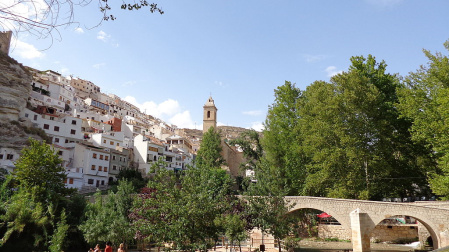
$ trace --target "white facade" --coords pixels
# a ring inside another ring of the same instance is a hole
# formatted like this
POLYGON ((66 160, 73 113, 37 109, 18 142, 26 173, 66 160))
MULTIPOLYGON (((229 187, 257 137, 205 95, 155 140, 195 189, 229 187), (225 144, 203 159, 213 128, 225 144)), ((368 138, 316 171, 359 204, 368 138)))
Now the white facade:
POLYGON ((88 187, 97 187, 104 186, 108 185, 109 164, 110 160, 110 153, 106 151, 101 148, 91 145, 81 144, 76 144, 73 159, 74 160, 72 169, 78 168, 79 172, 82 168, 83 176, 83 186, 88 187))
POLYGON ((91 135, 91 141, 94 145, 112 149, 115 150, 123 148, 124 133, 122 132, 110 132, 106 133, 95 133, 91 135))

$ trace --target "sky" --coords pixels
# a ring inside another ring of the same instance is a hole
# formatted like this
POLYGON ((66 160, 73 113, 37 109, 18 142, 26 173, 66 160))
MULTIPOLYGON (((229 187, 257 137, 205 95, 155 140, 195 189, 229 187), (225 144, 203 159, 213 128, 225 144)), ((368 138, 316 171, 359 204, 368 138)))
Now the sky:
POLYGON ((119 6, 112 6, 117 20, 100 22, 102 15, 95 0, 91 4, 74 10, 75 24, 58 27, 58 33, 53 33, 53 38, 40 38, 26 33, 20 33, 13 43, 10 55, 22 64, 42 70, 50 70, 91 81, 100 87, 102 92, 115 94, 139 107, 142 111, 182 128, 202 128, 203 105, 211 95, 218 109, 217 124, 261 130, 269 107, 274 101, 274 90, 289 80, 302 90, 317 80, 329 81, 330 77, 348 69, 351 57, 372 54, 379 61, 384 60, 388 66, 386 71, 404 76, 427 62, 422 49, 448 54, 442 44, 449 39, 449 0, 425 0, 288 0, 278 1, 256 0, 199 0, 195 1, 177 0, 154 0, 165 11, 163 15, 151 13, 146 9, 135 11, 120 10, 119 6))

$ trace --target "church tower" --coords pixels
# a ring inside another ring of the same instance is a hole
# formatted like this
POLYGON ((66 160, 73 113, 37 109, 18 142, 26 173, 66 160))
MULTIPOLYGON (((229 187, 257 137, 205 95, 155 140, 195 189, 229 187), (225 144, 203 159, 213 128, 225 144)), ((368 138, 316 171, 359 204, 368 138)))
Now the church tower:
POLYGON ((210 96, 209 98, 203 107, 204 110, 203 115, 203 133, 207 132, 210 127, 212 127, 216 128, 217 126, 217 108, 215 107, 214 100, 210 96))

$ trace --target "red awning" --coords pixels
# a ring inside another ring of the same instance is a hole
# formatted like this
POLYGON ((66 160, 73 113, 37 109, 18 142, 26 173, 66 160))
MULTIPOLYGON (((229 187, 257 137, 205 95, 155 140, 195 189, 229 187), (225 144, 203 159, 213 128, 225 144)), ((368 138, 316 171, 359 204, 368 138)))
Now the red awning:
POLYGON ((320 214, 317 214, 317 217, 322 218, 327 218, 332 217, 332 216, 324 212, 320 214))

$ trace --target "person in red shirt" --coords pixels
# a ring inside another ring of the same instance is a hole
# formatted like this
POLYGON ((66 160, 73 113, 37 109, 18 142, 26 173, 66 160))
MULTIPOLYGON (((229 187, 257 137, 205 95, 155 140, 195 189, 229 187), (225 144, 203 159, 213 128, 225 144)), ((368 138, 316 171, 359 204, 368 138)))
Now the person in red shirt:
POLYGON ((112 252, 111 242, 108 241, 106 244, 106 246, 104 252, 112 252))

